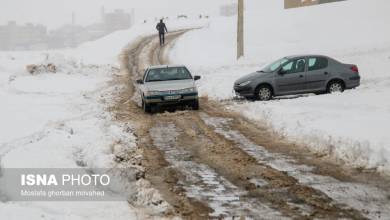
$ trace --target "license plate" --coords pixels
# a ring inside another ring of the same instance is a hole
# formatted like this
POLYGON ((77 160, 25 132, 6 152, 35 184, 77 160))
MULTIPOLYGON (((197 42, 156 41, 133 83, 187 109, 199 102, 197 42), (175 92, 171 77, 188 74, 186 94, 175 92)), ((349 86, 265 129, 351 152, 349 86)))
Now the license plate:
POLYGON ((181 96, 179 95, 174 95, 172 96, 165 96, 165 100, 177 100, 181 98, 181 96))

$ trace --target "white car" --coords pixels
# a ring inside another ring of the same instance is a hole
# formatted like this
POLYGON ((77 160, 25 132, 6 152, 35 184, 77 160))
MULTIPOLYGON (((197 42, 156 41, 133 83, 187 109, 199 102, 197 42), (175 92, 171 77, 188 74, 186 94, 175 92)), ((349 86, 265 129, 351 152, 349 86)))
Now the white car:
POLYGON ((195 81, 200 79, 200 76, 193 76, 185 66, 154 66, 147 69, 142 79, 136 80, 139 85, 142 102, 142 106, 145 112, 150 113, 153 107, 157 107, 170 105, 177 106, 188 106, 195 110, 199 110, 199 103, 198 92, 195 81))

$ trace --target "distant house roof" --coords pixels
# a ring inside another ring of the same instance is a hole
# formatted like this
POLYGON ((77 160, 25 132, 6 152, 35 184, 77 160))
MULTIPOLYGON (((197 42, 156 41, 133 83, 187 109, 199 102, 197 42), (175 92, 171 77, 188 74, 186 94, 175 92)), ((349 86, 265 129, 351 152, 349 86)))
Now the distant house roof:
POLYGON ((346 0, 284 0, 284 7, 285 9, 301 7, 315 5, 321 4, 328 3, 344 1, 346 0))

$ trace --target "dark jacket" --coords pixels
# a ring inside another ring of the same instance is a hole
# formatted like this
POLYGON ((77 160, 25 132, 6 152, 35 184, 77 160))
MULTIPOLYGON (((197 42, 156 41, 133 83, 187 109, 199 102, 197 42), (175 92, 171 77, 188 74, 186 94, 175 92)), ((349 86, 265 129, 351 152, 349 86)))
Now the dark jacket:
POLYGON ((163 34, 169 31, 167 29, 165 23, 161 22, 157 24, 156 29, 160 32, 158 33, 163 34))

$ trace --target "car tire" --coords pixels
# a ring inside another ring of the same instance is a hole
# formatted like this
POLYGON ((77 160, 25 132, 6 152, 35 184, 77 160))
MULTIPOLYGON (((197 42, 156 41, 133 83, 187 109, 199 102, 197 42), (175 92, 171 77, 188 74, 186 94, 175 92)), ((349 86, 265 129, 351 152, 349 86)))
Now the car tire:
POLYGON ((255 91, 255 96, 256 100, 264 101, 268 101, 272 99, 273 95, 273 92, 270 86, 264 85, 260 85, 262 86, 258 86, 255 91))
POLYGON ((192 105, 192 109, 196 111, 199 110, 200 106, 199 105, 199 100, 194 100, 196 101, 193 101, 192 105))
POLYGON ((343 82, 339 81, 332 81, 328 84, 327 91, 329 94, 336 93, 340 93, 344 92, 345 88, 343 82))
POLYGON ((142 107, 145 113, 151 113, 152 111, 152 106, 150 104, 146 104, 143 99, 142 101, 142 107))

